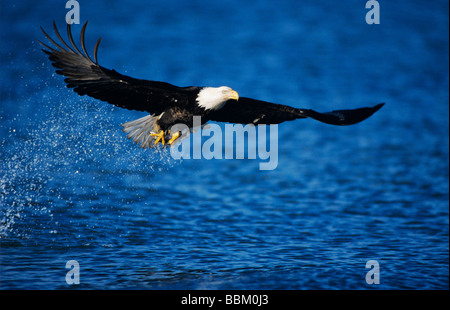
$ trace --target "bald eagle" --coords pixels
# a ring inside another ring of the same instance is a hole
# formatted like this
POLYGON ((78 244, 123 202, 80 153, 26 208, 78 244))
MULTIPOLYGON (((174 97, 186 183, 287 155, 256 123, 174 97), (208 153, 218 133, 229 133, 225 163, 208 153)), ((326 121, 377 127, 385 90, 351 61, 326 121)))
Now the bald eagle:
POLYGON ((54 46, 50 46, 39 41, 46 49, 42 49, 48 56, 57 73, 64 76, 68 88, 72 88, 81 96, 86 95, 109 103, 122 108, 148 112, 149 115, 122 125, 127 136, 143 148, 153 147, 159 143, 170 145, 182 135, 179 131, 170 133, 171 127, 176 124, 185 124, 191 129, 193 125, 193 116, 197 115, 201 116, 202 124, 211 121, 258 125, 263 124, 277 124, 287 121, 308 117, 324 123, 335 125, 350 125, 363 121, 382 107, 384 103, 369 107, 350 110, 338 110, 325 113, 320 113, 310 109, 302 109, 244 97, 240 97, 236 91, 227 86, 215 87, 199 87, 195 86, 179 87, 165 82, 144 80, 130 77, 99 65, 97 55, 101 38, 98 39, 94 47, 94 60, 89 56, 85 44, 85 34, 87 22, 83 25, 80 35, 82 52, 72 39, 71 24, 67 24, 67 34, 70 45, 63 40, 54 21, 53 23, 54 31, 60 42, 55 41, 40 27, 45 36, 54 46))

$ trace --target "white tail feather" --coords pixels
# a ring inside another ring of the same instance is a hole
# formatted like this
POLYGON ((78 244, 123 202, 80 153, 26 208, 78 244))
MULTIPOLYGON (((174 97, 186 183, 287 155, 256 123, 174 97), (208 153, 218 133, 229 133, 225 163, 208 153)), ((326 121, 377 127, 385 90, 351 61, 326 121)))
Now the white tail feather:
POLYGON ((146 116, 139 119, 122 124, 124 128, 123 131, 127 134, 127 138, 130 139, 137 144, 140 144, 140 147, 144 148, 153 147, 152 143, 155 138, 149 134, 152 133, 157 133, 161 130, 156 122, 160 118, 149 115, 146 116))

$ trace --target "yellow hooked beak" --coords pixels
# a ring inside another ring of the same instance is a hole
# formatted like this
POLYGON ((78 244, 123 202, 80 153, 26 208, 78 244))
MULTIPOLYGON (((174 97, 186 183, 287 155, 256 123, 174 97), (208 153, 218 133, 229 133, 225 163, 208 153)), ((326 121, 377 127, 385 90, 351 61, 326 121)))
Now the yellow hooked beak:
POLYGON ((230 99, 236 100, 237 102, 239 99, 239 95, 236 91, 232 90, 230 95, 230 99))

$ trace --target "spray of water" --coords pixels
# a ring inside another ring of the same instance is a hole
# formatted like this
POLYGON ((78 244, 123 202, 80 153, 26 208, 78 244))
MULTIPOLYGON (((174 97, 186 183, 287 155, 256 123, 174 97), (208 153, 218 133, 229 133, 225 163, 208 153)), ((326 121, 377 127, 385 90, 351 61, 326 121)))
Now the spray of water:
POLYGON ((107 186, 101 180, 102 175, 115 173, 119 179, 121 175, 134 174, 153 175, 172 168, 177 163, 166 149, 143 150, 132 144, 121 131, 120 123, 126 120, 121 119, 119 110, 106 104, 68 94, 67 89, 55 89, 42 96, 40 104, 27 99, 22 104, 37 104, 41 106, 34 115, 19 114, 14 117, 2 121, 2 132, 6 134, 1 141, 0 220, 0 238, 17 237, 24 239, 36 233, 36 228, 49 233, 57 233, 58 224, 53 219, 52 205, 59 200, 70 204, 71 194, 83 192, 92 196, 96 195, 95 187, 107 186), (33 225, 23 225, 32 221, 33 225))

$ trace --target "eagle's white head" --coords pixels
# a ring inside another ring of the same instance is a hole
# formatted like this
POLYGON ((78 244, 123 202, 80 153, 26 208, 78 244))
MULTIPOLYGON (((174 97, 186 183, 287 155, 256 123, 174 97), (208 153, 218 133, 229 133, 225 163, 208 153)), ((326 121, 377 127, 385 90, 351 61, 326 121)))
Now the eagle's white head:
POLYGON ((224 104, 229 100, 234 100, 238 101, 239 97, 238 93, 229 87, 225 86, 219 87, 206 87, 201 89, 197 96, 196 100, 199 106, 207 110, 217 110, 223 107, 224 104))

